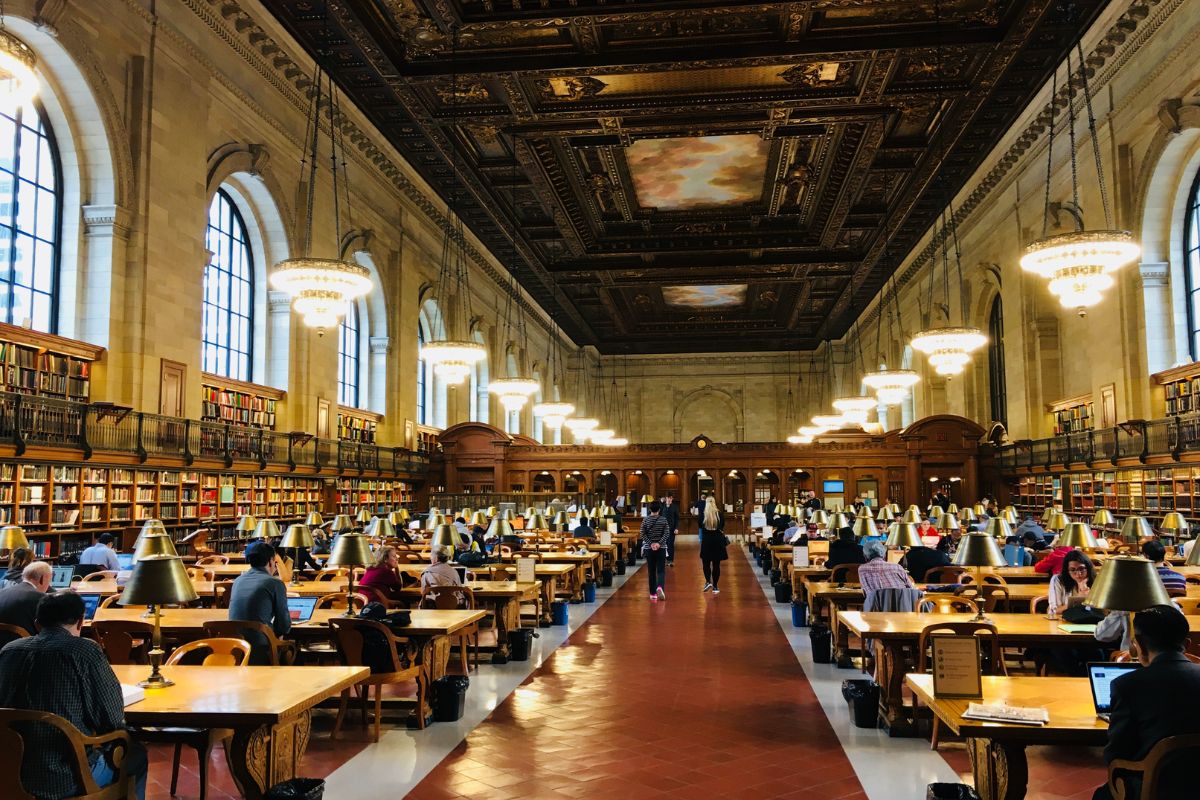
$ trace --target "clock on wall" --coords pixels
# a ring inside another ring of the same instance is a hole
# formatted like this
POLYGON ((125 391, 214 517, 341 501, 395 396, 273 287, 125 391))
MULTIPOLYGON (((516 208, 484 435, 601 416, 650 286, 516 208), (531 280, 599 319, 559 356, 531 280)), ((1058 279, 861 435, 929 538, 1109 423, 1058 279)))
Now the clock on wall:
POLYGON ((699 450, 706 450, 712 445, 712 441, 708 437, 701 435, 692 440, 693 446, 699 450))

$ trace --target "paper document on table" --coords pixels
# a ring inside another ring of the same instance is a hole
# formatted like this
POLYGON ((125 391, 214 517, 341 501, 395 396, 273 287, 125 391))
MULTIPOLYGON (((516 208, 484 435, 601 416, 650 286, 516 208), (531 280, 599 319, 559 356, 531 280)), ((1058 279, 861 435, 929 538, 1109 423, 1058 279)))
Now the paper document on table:
POLYGON ((142 687, 134 685, 120 684, 123 697, 123 703, 124 707, 128 707, 144 699, 145 695, 145 691, 142 687))
POLYGON ((1097 628, 1096 624, 1074 624, 1064 623, 1057 626, 1059 630, 1069 633, 1089 633, 1094 634, 1097 628))
POLYGON ((1023 707, 994 704, 969 703, 967 711, 962 714, 962 718, 1029 725, 1044 725, 1050 720, 1047 709, 1039 707, 1023 707))

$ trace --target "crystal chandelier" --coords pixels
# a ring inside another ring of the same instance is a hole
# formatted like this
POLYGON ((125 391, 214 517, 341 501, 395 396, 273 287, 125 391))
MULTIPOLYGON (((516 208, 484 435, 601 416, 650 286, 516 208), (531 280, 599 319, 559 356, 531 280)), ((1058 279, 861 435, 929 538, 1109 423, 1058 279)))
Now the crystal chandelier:
POLYGON ((547 378, 549 390, 547 393, 551 400, 536 404, 533 408, 533 413, 542 419, 543 424, 553 430, 558 430, 562 428, 567 418, 574 413, 575 408, 573 404, 560 400, 557 379, 561 370, 561 360, 559 353, 557 334, 557 325, 552 324, 552 329, 548 334, 548 348, 547 361, 548 373, 547 378))
POLYGON ((528 400, 540 387, 537 381, 518 377, 498 379, 489 383, 488 391, 497 395, 502 406, 509 412, 519 411, 524 407, 528 400))
POLYGON ((844 420, 857 424, 865 423, 871 409, 876 408, 876 401, 872 398, 864 396, 849 396, 834 399, 832 405, 841 415, 844 420))
POLYGON ((588 434, 588 439, 594 444, 608 444, 615 436, 616 432, 612 429, 593 429, 588 434))
POLYGON ((599 427, 600 423, 598 419, 589 417, 573 417, 565 420, 564 425, 573 435, 578 443, 582 443, 586 442, 591 432, 599 427))
POLYGON ((939 375, 953 375, 961 373, 971 359, 971 353, 986 344, 987 338, 978 329, 963 327, 941 327, 918 332, 911 341, 911 345, 914 349, 927 355, 930 364, 939 375))
POLYGON ((879 370, 870 372, 863 376, 862 383, 875 393, 878 402, 886 406, 898 405, 907 399, 913 386, 920 381, 919 375, 916 371, 902 369, 890 370, 883 367, 879 370))
POLYGON ((1087 308, 1100 302, 1105 291, 1114 285, 1113 273, 1139 257, 1140 247, 1130 232, 1114 229, 1096 130, 1086 66, 1081 45, 1077 39, 1076 46, 1079 64, 1078 79, 1084 98, 1096 167, 1100 199, 1105 221, 1104 230, 1087 230, 1082 215, 1075 158, 1075 78, 1070 49, 1066 57, 1068 129, 1071 163, 1072 203, 1055 206, 1050 203, 1054 133, 1054 112, 1057 105, 1057 70, 1052 79, 1045 202, 1042 237, 1025 247, 1020 263, 1022 269, 1047 279, 1049 289, 1059 300, 1063 307, 1075 309, 1080 316, 1085 316, 1087 308), (1049 236, 1050 217, 1057 210, 1067 210, 1075 220, 1078 230, 1049 236))
POLYGON ((814 415, 811 419, 812 425, 822 429, 822 431, 837 430, 845 427, 847 422, 841 414, 835 415, 823 414, 825 415, 814 415))
POLYGON ((14 108, 29 102, 36 96, 39 86, 35 71, 36 63, 36 56, 31 48, 8 31, 4 24, 3 4, 0 2, 0 97, 5 98, 9 106, 14 108))
POLYGON ((307 188, 301 256, 282 260, 274 266, 268 282, 271 287, 291 297, 293 310, 301 315, 305 324, 316 329, 319 336, 327 329, 336 326, 352 301, 371 291, 370 272, 362 265, 340 258, 315 257, 311 254, 318 165, 318 151, 323 105, 328 108, 334 241, 342 242, 341 207, 343 201, 349 209, 345 150, 342 134, 343 119, 339 100, 331 78, 322 67, 318 56, 311 87, 299 182, 307 188), (328 95, 323 94, 323 83, 328 95))

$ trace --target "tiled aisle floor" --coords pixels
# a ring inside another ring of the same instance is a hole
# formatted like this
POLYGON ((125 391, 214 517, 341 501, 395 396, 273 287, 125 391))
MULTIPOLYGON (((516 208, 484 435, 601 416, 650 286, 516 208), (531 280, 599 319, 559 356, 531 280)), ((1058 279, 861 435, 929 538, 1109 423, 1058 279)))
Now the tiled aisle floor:
POLYGON ((648 601, 644 569, 614 596, 408 796, 415 798, 642 798, 862 798, 866 798, 801 669, 775 623, 774 615, 746 561, 731 547, 720 595, 702 594, 697 544, 684 542, 675 568, 668 570, 667 601, 654 603, 648 601))

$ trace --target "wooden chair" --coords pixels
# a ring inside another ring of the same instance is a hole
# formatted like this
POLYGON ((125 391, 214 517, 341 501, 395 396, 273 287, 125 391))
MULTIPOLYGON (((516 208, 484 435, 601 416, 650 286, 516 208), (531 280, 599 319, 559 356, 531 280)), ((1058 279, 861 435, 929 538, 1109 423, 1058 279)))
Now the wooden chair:
POLYGON ((984 608, 985 613, 994 613, 1001 603, 1007 604, 1011 598, 1008 586, 988 583, 981 584, 963 584, 954 593, 974 600, 976 604, 984 608))
POLYGON ((829 578, 829 582, 837 584, 857 584, 859 581, 859 564, 841 564, 833 567, 829 578))
POLYGON ((83 577, 80 582, 86 583, 91 582, 116 581, 117 572, 110 570, 100 570, 102 571, 93 572, 83 577))
POLYGON ((923 613, 936 613, 940 614, 963 613, 978 613, 978 607, 973 599, 952 594, 940 593, 925 594, 918 609, 923 613))
POLYGON ((1185 615, 1194 615, 1200 613, 1200 597, 1180 597, 1173 600, 1180 608, 1185 615))
MULTIPOLYGON (((474 593, 468 586, 428 586, 423 589, 421 599, 418 607, 424 609, 439 609, 444 610, 475 609, 474 593)), ((470 672, 467 654, 469 644, 471 647, 474 666, 477 671, 479 662, 479 625, 475 623, 458 631, 451 637, 459 643, 461 668, 465 676, 470 672)))
POLYGON ((822 555, 815 556, 810 556, 810 564, 814 567, 819 567, 824 566, 828 559, 828 556, 822 555))
POLYGON ((510 581, 515 580, 515 569, 504 566, 491 566, 489 569, 489 576, 492 581, 510 581))
POLYGON ((320 582, 327 581, 333 581, 342 578, 346 578, 348 574, 347 570, 343 568, 327 568, 317 572, 313 580, 320 582))
POLYGON ((965 567, 951 566, 932 567, 924 574, 923 583, 943 584, 958 583, 961 577, 966 571, 965 567))
MULTIPOLYGON (((358 686, 361 690, 363 728, 366 727, 367 706, 370 687, 375 686, 374 731, 374 742, 379 741, 382 712, 382 685, 415 681, 417 689, 418 728, 425 729, 425 720, 423 712, 426 687, 420 667, 410 662, 410 666, 405 666, 401 659, 400 648, 404 647, 407 652, 408 642, 395 636, 391 629, 378 621, 356 618, 336 618, 329 621, 335 632, 338 650, 345 666, 371 666, 364 661, 364 647, 367 634, 381 636, 391 657, 391 663, 384 671, 374 672, 359 682, 358 686)), ((342 692, 340 705, 331 738, 336 739, 340 731, 349 700, 349 690, 342 692)))
POLYGON ((214 583, 214 606, 217 608, 223 608, 228 609, 234 582, 233 580, 219 581, 214 583))
MULTIPOLYGON (((333 593, 324 595, 319 598, 315 606, 316 609, 345 609, 347 606, 346 593, 333 593)), ((366 595, 356 591, 351 597, 351 603, 355 611, 361 610, 369 601, 366 595)))
POLYGON ((38 745, 24 741, 30 733, 31 723, 54 728, 60 733, 75 760, 69 765, 75 784, 83 787, 84 794, 75 796, 70 800, 123 800, 133 794, 133 776, 126 773, 124 758, 130 747, 131 741, 129 732, 121 730, 98 736, 87 736, 62 717, 47 712, 0 708, 0 796, 13 800, 36 800, 23 787, 20 779, 22 763, 26 753, 36 754, 38 745), (111 784, 101 788, 94 780, 88 760, 87 748, 113 746, 113 759, 117 767, 116 780, 111 784))
POLYGON ((1160 795, 1159 784, 1163 779, 1165 770, 1169 767, 1178 781, 1184 774, 1191 775, 1191 766, 1200 754, 1200 733, 1165 738, 1157 742, 1142 760, 1137 761, 1116 759, 1109 763, 1108 780, 1109 791, 1114 800, 1152 800, 1160 795), (1129 794, 1129 787, 1124 779, 1130 773, 1141 774, 1141 791, 1137 798, 1129 794))
POLYGON ((196 566, 201 567, 208 565, 228 565, 230 560, 228 556, 219 554, 211 554, 198 559, 195 563, 196 566))
MULTIPOLYGON (((918 655, 917 672, 926 672, 928 668, 928 657, 929 639, 933 634, 947 633, 979 636, 983 633, 989 640, 989 658, 982 664, 983 674, 996 675, 1006 675, 1006 669, 995 625, 989 623, 969 622, 945 622, 930 624, 923 629, 918 640, 918 655)), ((938 745, 940 729, 939 719, 934 715, 931 733, 931 749, 936 750, 938 745)))
POLYGON ((153 625, 148 622, 122 620, 94 621, 92 627, 93 634, 100 645, 109 663, 115 665, 148 664, 148 654, 153 633, 153 625))
POLYGON ((0 623, 0 646, 20 638, 25 638, 31 636, 31 632, 17 625, 5 623, 0 623))
MULTIPOLYGON (((121 594, 113 594, 102 599, 98 607, 99 608, 110 608, 112 607, 121 608, 120 600, 121 594)), ((130 608, 134 608, 136 606, 129 606, 130 608)))
MULTIPOLYGON (((205 729, 173 728, 145 728, 135 730, 135 736, 142 742, 174 745, 171 787, 170 794, 175 797, 182 749, 185 745, 195 750, 198 758, 199 792, 200 800, 207 797, 208 767, 212 750, 233 735, 232 729, 218 728, 205 729)), ((202 666, 244 666, 248 664, 251 651, 250 643, 242 639, 211 638, 192 641, 176 649, 166 661, 166 665, 196 663, 192 654, 208 652, 199 662, 202 666)))
POLYGON ((201 581, 212 582, 215 577, 213 571, 200 567, 190 567, 186 570, 190 579, 194 581, 201 581))
POLYGON ((1044 614, 1048 613, 1049 605, 1049 595, 1043 595, 1041 596, 1035 597, 1030 600, 1030 613, 1035 614, 1044 614))
POLYGON ((293 642, 278 638, 271 627, 261 622, 240 620, 212 620, 204 623, 203 628, 208 637, 217 638, 248 639, 246 633, 258 634, 266 638, 269 646, 269 654, 270 666, 290 665, 295 662, 296 650, 293 642))

